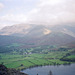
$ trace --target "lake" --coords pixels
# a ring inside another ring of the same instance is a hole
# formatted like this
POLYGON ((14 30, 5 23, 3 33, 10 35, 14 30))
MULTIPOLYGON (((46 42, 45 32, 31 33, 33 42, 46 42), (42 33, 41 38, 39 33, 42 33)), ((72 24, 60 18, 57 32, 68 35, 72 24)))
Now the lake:
POLYGON ((51 70, 52 74, 53 75, 75 75, 75 64, 70 64, 72 65, 66 65, 52 66, 48 66, 36 67, 29 69, 28 69, 21 71, 30 75, 51 75, 49 73, 51 70))

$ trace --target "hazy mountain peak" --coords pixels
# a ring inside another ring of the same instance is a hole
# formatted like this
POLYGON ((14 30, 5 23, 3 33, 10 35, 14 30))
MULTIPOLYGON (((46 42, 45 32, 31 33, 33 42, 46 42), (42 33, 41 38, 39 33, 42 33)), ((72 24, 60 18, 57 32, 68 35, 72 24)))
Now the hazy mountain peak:
POLYGON ((63 28, 63 31, 60 31, 71 36, 75 37, 75 33, 74 33, 71 31, 65 28, 63 28))
POLYGON ((46 25, 42 25, 28 24, 19 24, 17 25, 16 25, 5 27, 4 28, 0 30, 0 35, 7 35, 20 36, 26 36, 35 37, 39 37, 50 34, 56 32, 58 33, 59 32, 70 35, 70 36, 75 37, 75 27, 73 23, 73 27, 70 23, 69 25, 67 24, 60 25, 52 26, 47 25, 49 26, 46 25))
POLYGON ((16 25, 4 27, 4 28, 0 30, 0 35, 10 35, 19 33, 20 34, 27 34, 29 32, 27 30, 31 28, 31 26, 30 25, 26 25, 22 24, 24 25, 16 25))
POLYGON ((44 34, 46 35, 51 33, 51 30, 47 29, 44 29, 44 34))

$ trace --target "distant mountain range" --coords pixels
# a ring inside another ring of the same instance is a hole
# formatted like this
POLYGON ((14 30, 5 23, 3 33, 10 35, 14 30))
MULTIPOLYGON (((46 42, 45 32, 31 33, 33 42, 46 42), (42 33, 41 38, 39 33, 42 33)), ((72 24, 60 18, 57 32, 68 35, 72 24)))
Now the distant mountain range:
POLYGON ((70 42, 72 46, 75 45, 73 42, 75 42, 75 25, 73 24, 69 24, 57 25, 53 26, 49 25, 41 25, 27 24, 18 24, 20 25, 16 25, 5 27, 4 28, 0 30, 0 45, 5 46, 9 45, 13 43, 19 43, 24 44, 23 47, 31 47, 43 45, 55 45, 60 46, 68 44, 70 45, 70 42))

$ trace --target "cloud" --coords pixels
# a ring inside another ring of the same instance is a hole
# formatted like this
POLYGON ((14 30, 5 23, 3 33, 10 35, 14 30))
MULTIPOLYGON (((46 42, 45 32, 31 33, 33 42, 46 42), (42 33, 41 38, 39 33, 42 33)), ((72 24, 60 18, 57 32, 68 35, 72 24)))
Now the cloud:
POLYGON ((1 17, 0 16, 0 21, 4 21, 11 22, 19 23, 27 21, 26 20, 26 18, 24 14, 7 14, 5 15, 1 17))
POLYGON ((0 21, 0 29, 1 29, 6 26, 10 26, 10 24, 6 23, 1 23, 0 21))
POLYGON ((0 3, 0 11, 4 6, 4 4, 2 3, 0 3))
POLYGON ((5 15, 0 17, 0 29, 6 26, 9 26, 21 23, 25 23, 26 21, 26 16, 23 14, 7 14, 5 15))
POLYGON ((29 14, 28 12, 28 19, 27 17, 28 21, 28 22, 32 23, 45 24, 51 24, 51 25, 64 23, 75 22, 75 0, 40 0, 40 1, 37 5, 37 7, 33 9, 29 14))
POLYGON ((22 0, 17 0, 15 1, 17 2, 13 2, 16 0, 13 1, 13 0, 4 0, 4 4, 2 3, 0 3, 0 11, 4 6, 3 12, 1 12, 0 17, 0 26, 5 25, 3 26, 8 25, 10 25, 18 23, 26 23, 41 24, 46 24, 53 25, 66 23, 70 23, 75 22, 75 0, 37 0, 39 1, 31 0, 23 0, 21 1, 23 2, 19 2, 22 0), (8 1, 8 2, 5 3, 5 1, 8 1), (9 1, 12 1, 11 3, 9 1))

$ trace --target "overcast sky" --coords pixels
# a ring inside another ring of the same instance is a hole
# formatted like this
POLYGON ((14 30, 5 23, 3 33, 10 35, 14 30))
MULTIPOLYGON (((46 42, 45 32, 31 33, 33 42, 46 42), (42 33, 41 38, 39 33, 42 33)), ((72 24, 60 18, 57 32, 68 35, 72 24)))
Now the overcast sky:
POLYGON ((47 24, 52 25, 66 23, 71 23, 75 22, 75 0, 0 0, 0 29, 5 26, 17 24, 22 23, 26 23, 41 24, 47 24))

